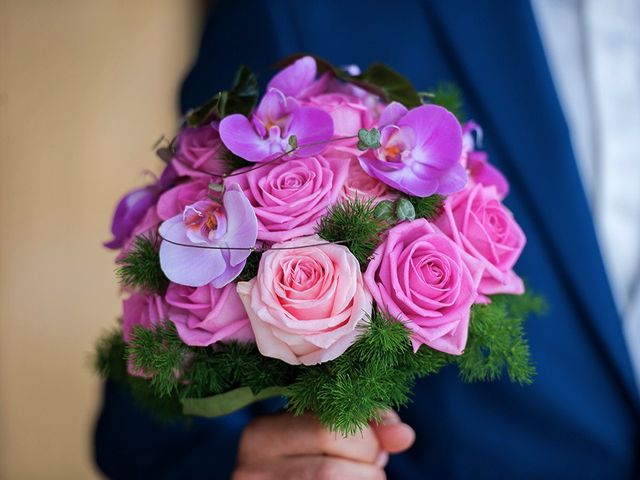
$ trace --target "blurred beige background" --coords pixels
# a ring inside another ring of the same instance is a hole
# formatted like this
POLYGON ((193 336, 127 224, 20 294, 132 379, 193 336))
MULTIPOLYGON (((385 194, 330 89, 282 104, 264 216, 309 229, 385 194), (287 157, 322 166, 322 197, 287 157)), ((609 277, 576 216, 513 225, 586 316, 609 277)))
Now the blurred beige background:
POLYGON ((88 364, 95 338, 116 319, 120 306, 112 264, 114 255, 100 246, 107 238, 111 212, 121 194, 145 181, 142 170, 161 167, 150 148, 162 133, 172 134, 176 124, 176 88, 193 55, 200 24, 199 2, 192 0, 0 0, 0 479, 76 479, 99 478, 91 460, 91 438, 94 416, 99 404, 99 382, 88 364))

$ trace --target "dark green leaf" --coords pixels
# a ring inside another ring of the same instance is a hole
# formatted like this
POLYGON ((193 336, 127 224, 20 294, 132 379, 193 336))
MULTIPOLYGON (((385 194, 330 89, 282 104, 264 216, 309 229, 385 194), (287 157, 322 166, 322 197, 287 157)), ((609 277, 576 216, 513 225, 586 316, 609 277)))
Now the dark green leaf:
POLYGON ((254 74, 245 66, 241 66, 237 71, 232 90, 219 92, 204 104, 188 113, 186 118, 188 126, 193 127, 199 126, 213 118, 222 118, 228 115, 238 113, 247 116, 255 105, 259 94, 257 80, 254 74))
POLYGON ((420 96, 412 84, 403 76, 384 64, 373 64, 365 71, 360 75, 355 77, 356 83, 362 86, 367 85, 373 86, 381 92, 384 99, 390 102, 396 101, 404 105, 408 108, 413 108, 422 105, 420 96))

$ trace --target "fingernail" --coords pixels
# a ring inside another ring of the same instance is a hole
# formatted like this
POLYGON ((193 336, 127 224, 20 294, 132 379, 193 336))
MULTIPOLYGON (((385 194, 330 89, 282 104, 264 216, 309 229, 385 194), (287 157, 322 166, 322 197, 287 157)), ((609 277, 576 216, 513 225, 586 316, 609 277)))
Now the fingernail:
POLYGON ((389 454, 385 451, 381 451, 378 455, 375 461, 375 465, 379 467, 383 468, 387 465, 389 458, 389 454))

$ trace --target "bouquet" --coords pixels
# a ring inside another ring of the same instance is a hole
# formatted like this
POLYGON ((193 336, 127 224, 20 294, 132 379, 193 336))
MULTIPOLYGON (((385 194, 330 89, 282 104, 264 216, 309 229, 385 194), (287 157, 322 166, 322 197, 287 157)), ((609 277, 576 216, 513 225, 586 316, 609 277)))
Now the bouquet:
POLYGON ((217 93, 210 101, 187 114, 178 136, 156 149, 165 166, 157 180, 126 195, 117 206, 112 225, 113 239, 105 245, 118 251, 117 272, 125 297, 120 325, 99 341, 95 361, 101 375, 127 385, 136 399, 161 415, 220 416, 267 397, 283 397, 291 413, 313 412, 324 426, 347 435, 380 418, 382 410, 406 406, 415 380, 447 368, 457 368, 462 381, 492 381, 506 372, 511 380, 528 385, 535 374, 522 324, 528 313, 541 310, 541 300, 525 292, 525 285, 513 268, 525 245, 525 235, 503 202, 510 189, 505 178, 490 162, 481 148, 482 131, 476 123, 462 121, 458 91, 444 84, 427 93, 418 92, 407 79, 380 63, 362 71, 353 65, 339 68, 310 55, 286 58, 260 98, 255 75, 242 66, 231 89, 217 93))

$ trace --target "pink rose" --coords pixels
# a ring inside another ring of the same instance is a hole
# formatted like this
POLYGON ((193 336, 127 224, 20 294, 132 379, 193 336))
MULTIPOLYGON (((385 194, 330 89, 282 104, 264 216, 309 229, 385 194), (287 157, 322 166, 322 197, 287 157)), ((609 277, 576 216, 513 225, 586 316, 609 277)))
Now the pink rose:
POLYGON ((378 203, 385 200, 395 200, 398 196, 389 187, 375 178, 368 175, 362 168, 356 155, 345 153, 341 154, 337 150, 334 155, 337 157, 342 156, 346 162, 349 162, 349 169, 347 179, 343 188, 343 197, 350 200, 358 199, 362 201, 372 200, 374 204, 378 203))
POLYGON ((443 214, 435 221, 445 234, 451 238, 470 255, 482 262, 484 273, 478 289, 479 293, 486 295, 502 293, 507 294, 524 294, 524 282, 513 272, 513 267, 518 259, 526 243, 526 237, 508 209, 502 205, 496 186, 485 186, 477 184, 448 197, 444 203, 443 214))
POLYGON ((157 216, 163 221, 182 213, 187 206, 207 198, 209 191, 209 184, 213 181, 213 177, 200 177, 191 181, 180 184, 162 194, 159 198, 156 208, 157 216))
POLYGON ((123 301, 123 337, 126 343, 130 342, 134 327, 139 325, 148 330, 162 321, 167 319, 167 305, 161 296, 153 294, 135 292, 128 298, 123 301))
POLYGON ((227 152, 220 138, 217 122, 211 122, 198 127, 185 127, 177 137, 175 142, 176 152, 172 163, 179 175, 196 177, 201 176, 207 177, 212 176, 220 177, 229 171, 229 163, 226 157, 227 152))
POLYGON ((249 169, 237 175, 231 175, 225 179, 225 186, 232 182, 237 182, 254 208, 258 221, 258 239, 273 242, 279 242, 302 236, 313 234, 318 219, 326 213, 327 209, 339 199, 348 171, 348 163, 341 159, 317 156, 264 164, 261 168, 249 169))
POLYGON ((262 255, 257 277, 248 282, 238 282, 237 290, 247 310, 260 352, 266 356, 280 359, 290 364, 312 365, 332 360, 342 354, 354 341, 357 335, 356 327, 371 313, 372 305, 371 297, 364 287, 359 263, 345 246, 328 243, 316 235, 297 239, 276 245, 262 255))
POLYGON ((247 314, 237 293, 235 284, 229 284, 222 288, 218 289, 209 284, 202 287, 190 287, 171 283, 164 298, 168 304, 168 317, 175 325, 180 337, 187 345, 196 346, 208 346, 217 342, 235 340, 243 342, 249 342, 253 340, 253 335, 247 314))
POLYGON ((470 310, 477 297, 477 286, 482 274, 482 268, 479 262, 466 253, 436 227, 422 218, 411 222, 404 222, 389 230, 387 238, 376 250, 364 276, 365 282, 379 308, 406 325, 412 333, 412 342, 416 351, 422 343, 446 353, 458 355, 463 352, 467 339, 470 310))
POLYGON ((325 93, 310 98, 306 104, 323 110, 329 114, 333 121, 335 136, 349 136, 356 135, 360 128, 370 128, 372 124, 372 116, 367 107, 357 97, 343 93, 325 93))

